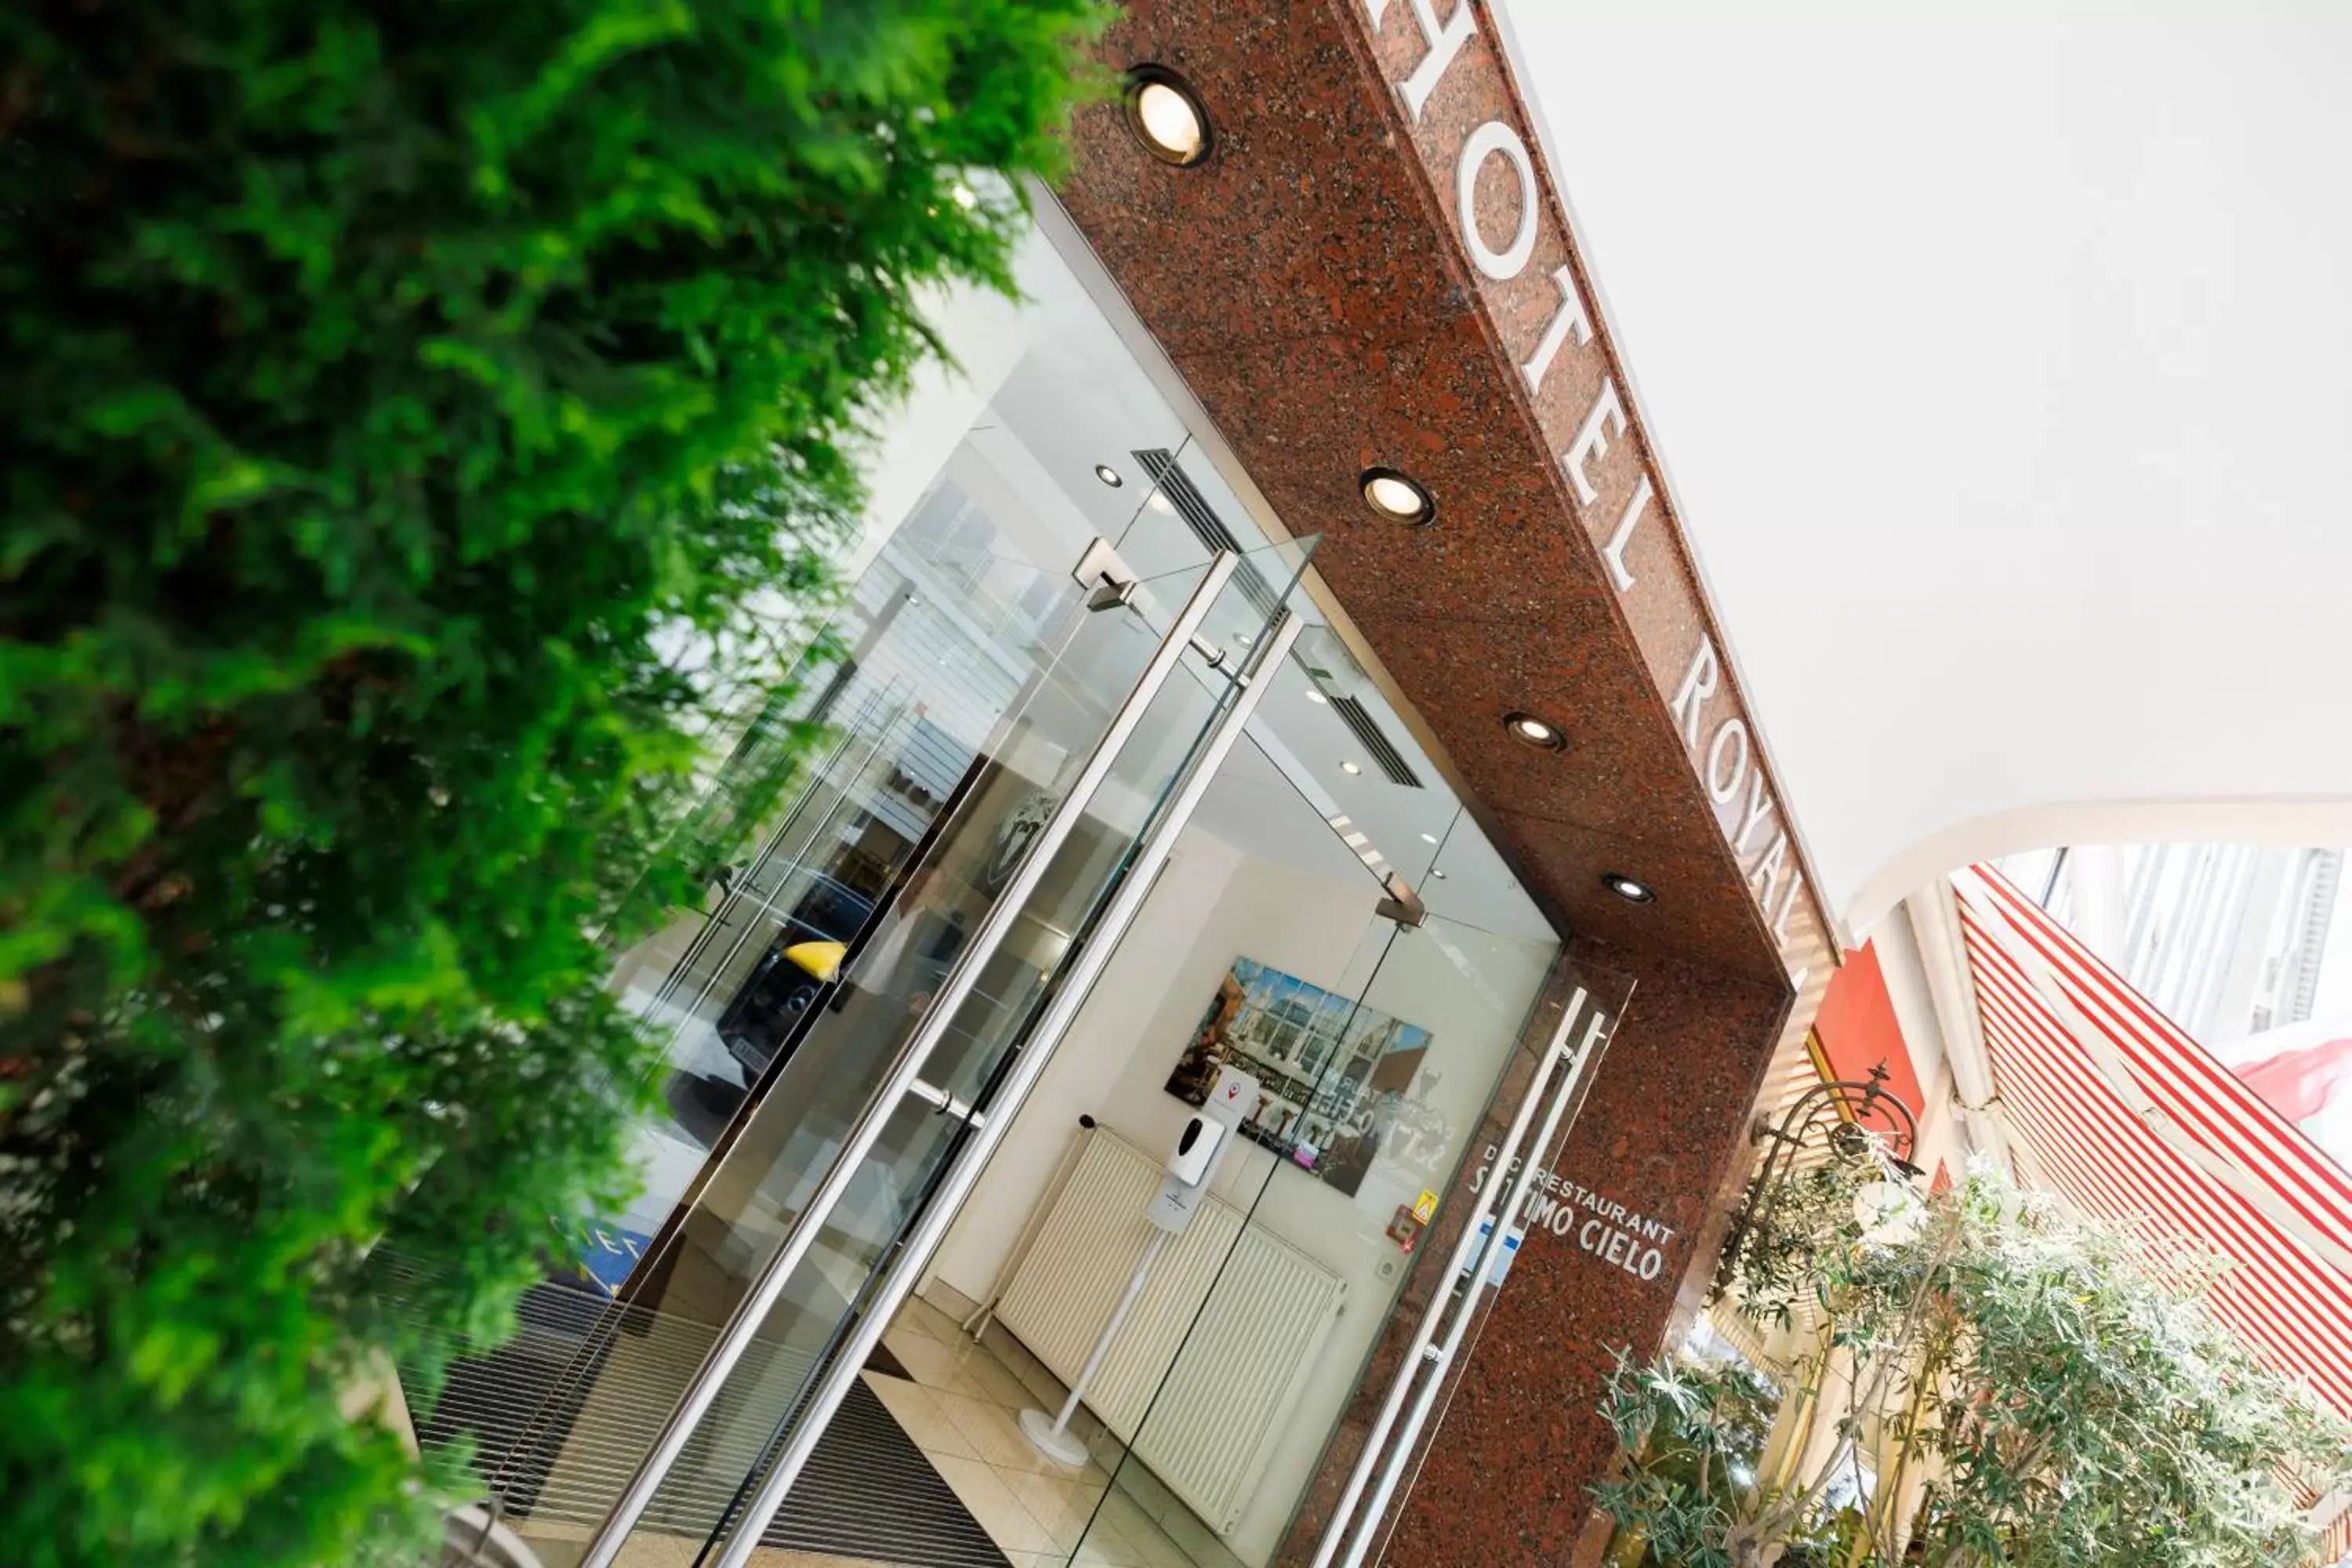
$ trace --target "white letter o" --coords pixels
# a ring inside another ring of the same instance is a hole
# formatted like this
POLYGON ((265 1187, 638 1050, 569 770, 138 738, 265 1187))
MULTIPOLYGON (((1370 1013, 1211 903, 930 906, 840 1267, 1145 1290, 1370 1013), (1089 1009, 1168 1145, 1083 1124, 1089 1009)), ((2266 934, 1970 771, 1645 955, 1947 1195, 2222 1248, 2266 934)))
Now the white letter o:
POLYGON ((1749 765, 1749 741, 1745 722, 1737 717, 1727 720, 1716 731, 1709 747, 1706 773, 1706 784, 1712 799, 1718 805, 1728 804, 1735 798, 1749 765), (1727 780, 1724 776, 1723 763, 1727 741, 1735 735, 1739 742, 1727 780))
POLYGON ((1513 128, 1496 119, 1480 125, 1465 142, 1457 164, 1457 208, 1465 244, 1478 269, 1491 279, 1508 280, 1524 269, 1532 257, 1538 231, 1538 205, 1534 168, 1523 142, 1513 128), (1502 152, 1516 172, 1520 187, 1521 209, 1518 228, 1507 250, 1497 254, 1486 244, 1476 221, 1475 198, 1476 179, 1488 156, 1502 152))

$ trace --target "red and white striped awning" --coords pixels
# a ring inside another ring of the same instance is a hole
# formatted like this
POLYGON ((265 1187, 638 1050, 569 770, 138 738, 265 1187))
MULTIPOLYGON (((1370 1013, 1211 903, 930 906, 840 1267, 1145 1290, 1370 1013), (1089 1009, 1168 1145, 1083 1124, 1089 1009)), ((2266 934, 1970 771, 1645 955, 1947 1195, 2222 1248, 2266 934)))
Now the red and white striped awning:
MULTIPOLYGON (((2147 1221, 2236 1261, 2210 1291, 2210 1306, 2268 1363, 2352 1415, 2352 1181, 2331 1158, 1998 872, 1979 866, 1953 878, 2000 1113, 2025 1155, 2026 1174, 2086 1213, 2126 1223, 2147 1221)), ((2150 1238, 2159 1268, 2165 1247, 2150 1238)))

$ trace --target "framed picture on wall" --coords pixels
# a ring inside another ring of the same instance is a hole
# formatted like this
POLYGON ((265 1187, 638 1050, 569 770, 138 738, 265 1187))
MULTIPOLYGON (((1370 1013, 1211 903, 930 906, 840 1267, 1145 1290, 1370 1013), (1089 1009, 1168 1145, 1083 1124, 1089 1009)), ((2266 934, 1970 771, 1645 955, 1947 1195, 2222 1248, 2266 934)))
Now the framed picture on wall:
POLYGON ((1430 1032, 1248 958, 1237 958, 1205 1008, 1200 1026, 1164 1085, 1168 1092, 1193 1106, 1203 1104, 1220 1065, 1229 1062, 1255 1075, 1264 1090, 1258 1110, 1241 1133, 1352 1197, 1373 1162, 1432 1045, 1430 1032))

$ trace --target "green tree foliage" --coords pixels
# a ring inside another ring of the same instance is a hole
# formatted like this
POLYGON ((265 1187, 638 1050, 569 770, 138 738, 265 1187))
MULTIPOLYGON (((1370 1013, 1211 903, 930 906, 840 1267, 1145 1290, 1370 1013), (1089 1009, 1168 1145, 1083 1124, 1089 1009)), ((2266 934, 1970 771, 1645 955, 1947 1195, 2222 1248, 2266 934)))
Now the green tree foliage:
POLYGON ((1635 1367, 1622 1357, 1612 1375, 1610 1413, 1641 1434, 1642 1463, 1614 1483, 1613 1506, 1627 1532, 1615 1543, 1611 1561, 1617 1564, 1723 1562, 1723 1521, 1743 1495, 1754 1488, 1757 1465, 1768 1441, 1779 1393, 1768 1378, 1739 1363, 1680 1354, 1664 1357, 1654 1366, 1635 1367))
POLYGON ((1937 1568, 2097 1568, 2122 1563, 2167 1568, 2296 1563, 2312 1545, 2288 1474, 2322 1495, 2352 1479, 2352 1428, 2260 1362, 2199 1302, 2218 1264, 2180 1252, 2150 1268, 2141 1237, 2095 1224, 1985 1174, 1892 1214, 1870 1205, 1889 1191, 1867 1158, 1805 1175, 1730 1273, 1731 1296, 1793 1336, 1789 1421, 1810 1417, 1831 1441, 1775 1448, 1763 1439, 1741 1368, 1677 1357, 1620 1363, 1603 1406, 1624 1450, 1618 1474, 1599 1491, 1637 1562, 1715 1568, 1802 1563, 1857 1568, 1920 1562, 1937 1568))
POLYGON ((600 989, 612 943, 683 898, 708 860, 688 821, 712 706, 763 671, 758 609, 813 591, 824 542, 858 505, 851 447, 863 414, 931 349, 911 296, 931 280, 1005 287, 1021 202, 987 172, 1049 168, 1065 105, 1083 88, 1091 0, 25 0, 0 15, 0 1552, 11 1564, 334 1564, 431 1506, 397 1440, 341 1407, 383 1358, 426 1356, 447 1331, 494 1338, 563 1217, 616 1195, 621 1128, 649 1061, 646 1042, 600 989), (412 1321, 380 1311, 361 1283, 367 1252, 395 1224, 404 1247, 444 1261, 412 1321))

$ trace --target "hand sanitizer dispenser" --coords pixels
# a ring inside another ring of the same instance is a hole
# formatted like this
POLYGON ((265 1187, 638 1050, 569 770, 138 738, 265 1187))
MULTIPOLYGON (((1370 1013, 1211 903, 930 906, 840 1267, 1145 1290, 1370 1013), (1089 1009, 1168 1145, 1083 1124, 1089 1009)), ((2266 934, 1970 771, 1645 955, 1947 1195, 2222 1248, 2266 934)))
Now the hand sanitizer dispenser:
POLYGON ((1199 1195, 1206 1190, 1238 1130, 1256 1109, 1261 1087, 1252 1075, 1230 1065, 1223 1065, 1203 1107, 1190 1118, 1168 1160, 1160 1193, 1146 1211, 1147 1222, 1169 1235, 1180 1234, 1187 1227, 1199 1195))
POLYGON ((1165 1165, 1169 1175, 1195 1187, 1203 1184, 1223 1145, 1226 1126, 1210 1118, 1204 1113, 1196 1113, 1190 1118, 1165 1165))

